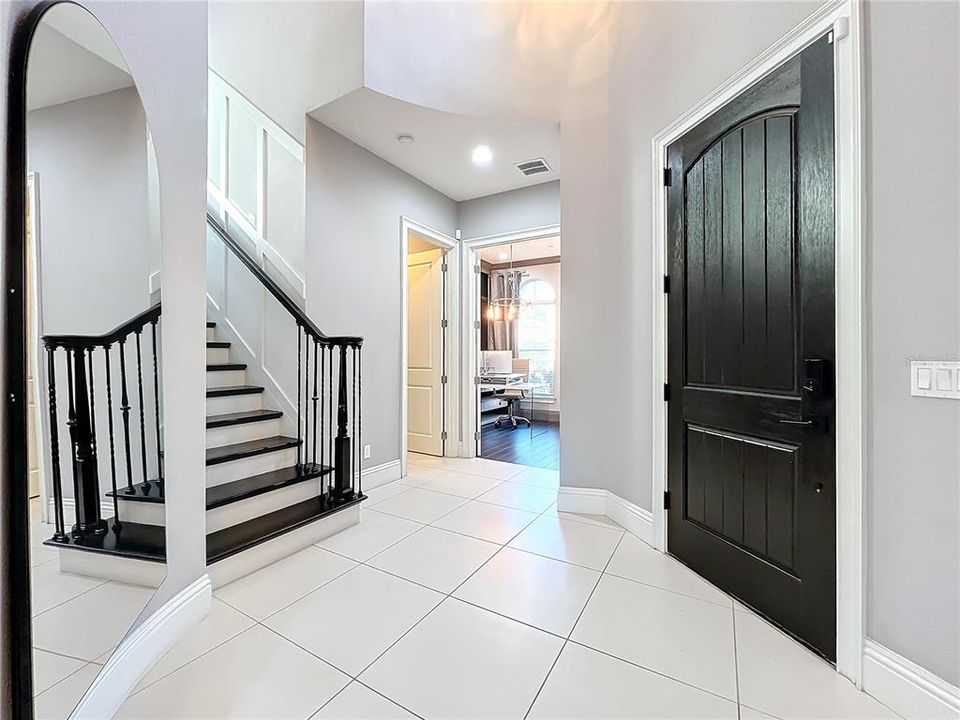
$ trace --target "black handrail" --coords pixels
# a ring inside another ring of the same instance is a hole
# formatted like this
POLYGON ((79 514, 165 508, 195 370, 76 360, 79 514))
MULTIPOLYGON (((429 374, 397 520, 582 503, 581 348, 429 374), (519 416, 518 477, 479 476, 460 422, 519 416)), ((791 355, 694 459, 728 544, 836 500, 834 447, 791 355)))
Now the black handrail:
POLYGON ((142 329, 161 316, 161 302, 154 305, 111 331, 100 335, 45 335, 41 337, 45 346, 49 348, 64 347, 85 348, 104 347, 117 342, 134 332, 142 329))
POLYGON ((308 317, 304 312, 264 270, 256 263, 220 222, 216 216, 207 212, 207 223, 226 245, 295 320, 297 324, 317 341, 324 345, 343 345, 355 347, 361 346, 364 338, 356 336, 329 336, 322 332, 308 317))

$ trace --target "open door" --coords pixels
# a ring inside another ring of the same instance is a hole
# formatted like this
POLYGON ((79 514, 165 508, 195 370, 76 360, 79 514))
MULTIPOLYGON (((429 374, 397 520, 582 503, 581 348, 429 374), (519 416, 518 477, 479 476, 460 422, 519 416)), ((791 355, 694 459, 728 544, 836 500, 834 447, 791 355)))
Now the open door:
POLYGON ((440 249, 408 254, 408 351, 407 374, 408 418, 408 451, 439 456, 443 455, 444 431, 443 384, 444 330, 443 304, 444 292, 444 252, 440 249))

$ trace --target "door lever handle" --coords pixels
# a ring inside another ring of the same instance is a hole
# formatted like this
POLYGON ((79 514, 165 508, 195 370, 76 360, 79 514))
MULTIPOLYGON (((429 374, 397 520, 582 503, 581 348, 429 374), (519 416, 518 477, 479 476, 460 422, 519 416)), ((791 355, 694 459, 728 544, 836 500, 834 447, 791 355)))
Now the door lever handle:
POLYGON ((799 426, 812 426, 816 424, 814 420, 800 420, 782 419, 778 419, 778 423, 799 426))

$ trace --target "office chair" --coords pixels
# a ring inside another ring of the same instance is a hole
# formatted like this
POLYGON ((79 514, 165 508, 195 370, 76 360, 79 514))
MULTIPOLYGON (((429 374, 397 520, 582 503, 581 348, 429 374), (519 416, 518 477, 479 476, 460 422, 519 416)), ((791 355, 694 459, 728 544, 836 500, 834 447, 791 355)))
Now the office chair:
MULTIPOLYGON (((499 428, 504 423, 510 423, 513 428, 517 427, 518 422, 526 423, 528 426, 532 424, 528 418, 515 414, 515 409, 526 396, 524 390, 518 389, 511 390, 509 384, 501 397, 507 402, 507 415, 502 416, 495 421, 495 427, 499 428)), ((529 359, 519 358, 513 358, 512 363, 512 372, 519 373, 523 376, 521 382, 525 383, 529 381, 529 359)))

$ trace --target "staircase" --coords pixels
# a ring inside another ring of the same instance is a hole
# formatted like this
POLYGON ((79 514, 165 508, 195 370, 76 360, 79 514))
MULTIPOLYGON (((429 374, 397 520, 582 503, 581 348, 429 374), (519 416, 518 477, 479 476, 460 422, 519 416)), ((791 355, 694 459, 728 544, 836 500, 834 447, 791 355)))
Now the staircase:
MULTIPOLYGON (((362 495, 359 466, 360 403, 359 362, 362 338, 324 336, 243 252, 220 226, 214 226, 225 242, 290 312, 297 327, 295 416, 265 405, 266 388, 249 382, 247 365, 230 356, 232 343, 218 338, 215 321, 206 323, 206 550, 208 569, 216 584, 223 584, 357 522, 362 495)), ((165 576, 166 541, 160 403, 154 402, 155 417, 148 420, 149 396, 145 402, 140 337, 147 325, 138 320, 98 338, 70 336, 46 338, 51 377, 58 377, 55 367, 56 350, 66 351, 70 399, 66 425, 72 448, 76 524, 65 528, 62 491, 55 491, 56 535, 45 543, 60 549, 62 571, 156 585, 165 576), (90 488, 99 489, 98 469, 108 466, 97 455, 98 408, 108 414, 111 489, 105 493, 114 510, 113 518, 100 519, 100 503, 90 488), (96 402, 94 358, 103 350, 107 402, 96 402), (111 364, 121 369, 122 395, 116 413, 108 368, 111 364), (128 394, 127 385, 133 379, 132 338, 136 341, 136 389, 128 394), (120 358, 110 358, 116 343, 120 358)), ((161 311, 158 305, 147 318, 154 340, 154 386, 159 394, 155 327, 161 311)), ((57 433, 51 439, 55 488, 60 485, 57 433)), ((51 382, 51 428, 57 428, 59 402, 51 382)))

